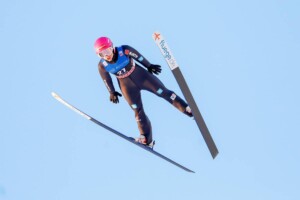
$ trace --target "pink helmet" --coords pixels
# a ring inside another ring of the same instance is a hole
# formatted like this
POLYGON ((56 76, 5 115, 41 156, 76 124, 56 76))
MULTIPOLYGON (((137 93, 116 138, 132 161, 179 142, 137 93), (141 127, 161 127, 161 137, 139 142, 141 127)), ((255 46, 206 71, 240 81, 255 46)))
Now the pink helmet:
POLYGON ((112 47, 113 45, 112 41, 107 37, 101 37, 97 39, 94 44, 94 48, 96 52, 97 55, 103 50, 107 48, 112 47))

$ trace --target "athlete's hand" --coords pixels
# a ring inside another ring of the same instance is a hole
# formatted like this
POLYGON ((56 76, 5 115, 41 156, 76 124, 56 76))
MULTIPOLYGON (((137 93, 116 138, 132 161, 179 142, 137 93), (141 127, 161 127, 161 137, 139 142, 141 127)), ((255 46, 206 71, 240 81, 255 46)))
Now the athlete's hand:
POLYGON ((149 68, 148 66, 148 70, 152 75, 153 73, 157 75, 160 73, 161 73, 161 66, 159 65, 155 65, 151 64, 149 68))
POLYGON ((110 96, 110 101, 114 103, 119 103, 118 95, 119 96, 121 97, 122 95, 118 92, 114 91, 116 92, 111 93, 110 96))

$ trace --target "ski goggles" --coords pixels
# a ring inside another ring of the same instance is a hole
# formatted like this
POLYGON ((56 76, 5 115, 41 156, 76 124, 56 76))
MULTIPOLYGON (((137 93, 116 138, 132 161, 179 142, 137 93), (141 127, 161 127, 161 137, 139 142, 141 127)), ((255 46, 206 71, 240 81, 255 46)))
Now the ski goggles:
POLYGON ((109 48, 104 49, 101 51, 100 51, 98 55, 103 58, 106 56, 110 56, 113 52, 113 47, 109 47, 109 48))

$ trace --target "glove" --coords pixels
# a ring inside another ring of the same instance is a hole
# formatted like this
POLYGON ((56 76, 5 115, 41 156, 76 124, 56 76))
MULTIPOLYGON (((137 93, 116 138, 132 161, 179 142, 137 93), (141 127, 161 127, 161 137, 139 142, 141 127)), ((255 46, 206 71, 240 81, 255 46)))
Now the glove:
POLYGON ((152 64, 147 68, 150 73, 153 74, 153 73, 157 75, 160 73, 161 73, 161 66, 159 65, 154 65, 152 64))
POLYGON ((116 92, 110 93, 110 101, 114 103, 119 103, 118 95, 119 96, 121 97, 122 95, 118 92, 114 91, 116 92))

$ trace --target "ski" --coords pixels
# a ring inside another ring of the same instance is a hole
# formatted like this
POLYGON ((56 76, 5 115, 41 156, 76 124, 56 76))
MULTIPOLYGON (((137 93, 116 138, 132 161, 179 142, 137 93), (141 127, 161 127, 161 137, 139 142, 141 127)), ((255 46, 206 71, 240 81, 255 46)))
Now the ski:
POLYGON ((161 52, 173 74, 183 94, 191 109, 194 116, 194 118, 199 129, 213 158, 215 158, 218 154, 218 150, 209 131, 203 118, 193 97, 191 92, 179 67, 164 38, 159 32, 154 32, 152 36, 155 42, 159 48, 161 52))
POLYGON ((124 139, 131 143, 136 145, 141 148, 159 157, 176 166, 188 172, 195 173, 195 172, 181 165, 165 156, 155 151, 151 148, 136 142, 135 142, 134 138, 130 137, 128 137, 125 135, 102 123, 94 118, 81 111, 64 100, 57 94, 55 92, 51 92, 52 96, 61 103, 69 108, 82 116, 87 119, 102 127, 111 132, 124 139))

